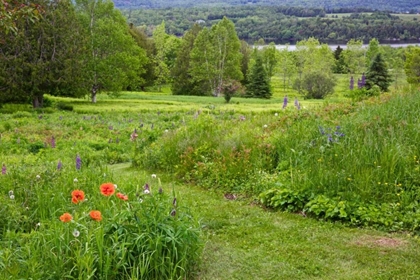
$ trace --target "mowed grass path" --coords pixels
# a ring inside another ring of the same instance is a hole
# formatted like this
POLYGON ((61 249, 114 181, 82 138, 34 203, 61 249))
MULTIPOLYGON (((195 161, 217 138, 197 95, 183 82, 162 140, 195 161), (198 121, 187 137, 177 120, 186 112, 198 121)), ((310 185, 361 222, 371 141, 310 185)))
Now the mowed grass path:
MULTIPOLYGON (((268 211, 260 207, 254 200, 247 198, 226 199, 222 193, 203 190, 198 186, 177 185, 170 178, 162 176, 163 191, 171 191, 174 187, 180 207, 188 207, 196 217, 200 219, 205 233, 206 243, 203 254, 201 267, 196 279, 393 279, 420 279, 420 242, 415 238, 405 233, 390 234, 383 232, 365 229, 348 228, 343 225, 319 221, 296 214, 268 211)), ((131 169, 129 164, 120 164, 112 167, 117 176, 129 176, 134 179, 141 171, 131 169)))

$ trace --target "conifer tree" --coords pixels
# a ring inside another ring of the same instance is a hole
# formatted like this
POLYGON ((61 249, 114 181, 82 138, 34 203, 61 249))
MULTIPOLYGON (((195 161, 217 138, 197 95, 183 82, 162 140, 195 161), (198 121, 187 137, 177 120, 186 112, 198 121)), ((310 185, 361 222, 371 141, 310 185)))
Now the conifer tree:
POLYGON ((366 74, 366 82, 365 86, 367 90, 371 89, 374 85, 377 85, 381 90, 382 91, 386 92, 391 83, 391 77, 389 73, 385 62, 382 57, 381 53, 378 53, 374 58, 366 74))
POLYGON ((270 80, 265 69, 263 65, 263 61, 260 55, 257 54, 255 62, 252 67, 250 73, 248 77, 248 81, 246 93, 247 97, 264 98, 269 99, 272 95, 270 84, 270 80))

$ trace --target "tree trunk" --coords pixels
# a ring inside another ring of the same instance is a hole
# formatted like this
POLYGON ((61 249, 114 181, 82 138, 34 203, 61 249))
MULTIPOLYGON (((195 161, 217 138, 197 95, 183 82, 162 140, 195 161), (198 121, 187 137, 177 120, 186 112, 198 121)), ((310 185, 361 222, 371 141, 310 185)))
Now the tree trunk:
POLYGON ((98 87, 99 86, 96 85, 92 86, 91 95, 91 101, 92 103, 96 103, 97 101, 97 95, 98 87))
POLYGON ((42 108, 43 106, 43 96, 42 94, 40 95, 34 96, 32 100, 33 109, 34 108, 42 108))

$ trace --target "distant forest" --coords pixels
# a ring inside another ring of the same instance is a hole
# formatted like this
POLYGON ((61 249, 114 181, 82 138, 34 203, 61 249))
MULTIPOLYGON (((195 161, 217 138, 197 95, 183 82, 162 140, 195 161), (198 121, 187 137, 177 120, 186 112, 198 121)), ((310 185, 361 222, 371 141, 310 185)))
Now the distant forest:
POLYGON ((199 23, 204 26, 210 27, 225 16, 233 22, 239 38, 251 43, 262 39, 266 42, 285 43, 293 43, 313 37, 324 43, 337 43, 346 42, 352 39, 361 40, 366 43, 374 37, 381 42, 419 42, 420 32, 420 23, 419 16, 413 16, 409 18, 405 16, 400 17, 384 11, 371 11, 365 8, 335 8, 328 12, 321 8, 307 8, 280 6, 274 7, 248 5, 244 6, 201 8, 176 8, 154 9, 123 9, 122 11, 129 23, 142 28, 150 36, 156 26, 165 20, 166 30, 171 35, 182 36, 195 23, 199 23))
POLYGON ((184 8, 189 7, 205 7, 238 6, 258 6, 276 6, 281 5, 291 7, 318 8, 322 8, 328 11, 343 8, 358 8, 362 7, 367 9, 407 13, 405 12, 418 13, 420 10, 420 2, 417 0, 395 0, 391 1, 383 0, 304 0, 284 0, 280 1, 276 0, 203 0, 114 0, 115 6, 120 9, 133 8, 152 9, 174 7, 180 7, 184 8))

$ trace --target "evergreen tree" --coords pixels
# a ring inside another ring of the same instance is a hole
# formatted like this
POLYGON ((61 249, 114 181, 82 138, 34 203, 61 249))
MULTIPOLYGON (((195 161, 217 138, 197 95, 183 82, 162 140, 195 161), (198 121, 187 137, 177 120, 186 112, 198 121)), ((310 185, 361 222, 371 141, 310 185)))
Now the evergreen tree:
POLYGON ((264 67, 262 57, 258 54, 257 54, 255 62, 252 67, 249 74, 248 78, 248 82, 246 90, 246 97, 264 98, 269 99, 272 95, 270 84, 270 80, 264 67))
POLYGON ((378 53, 374 58, 366 74, 366 81, 365 85, 366 89, 370 89, 375 85, 377 85, 381 90, 382 91, 386 92, 391 83, 391 77, 389 73, 385 62, 382 57, 381 53, 378 53))

